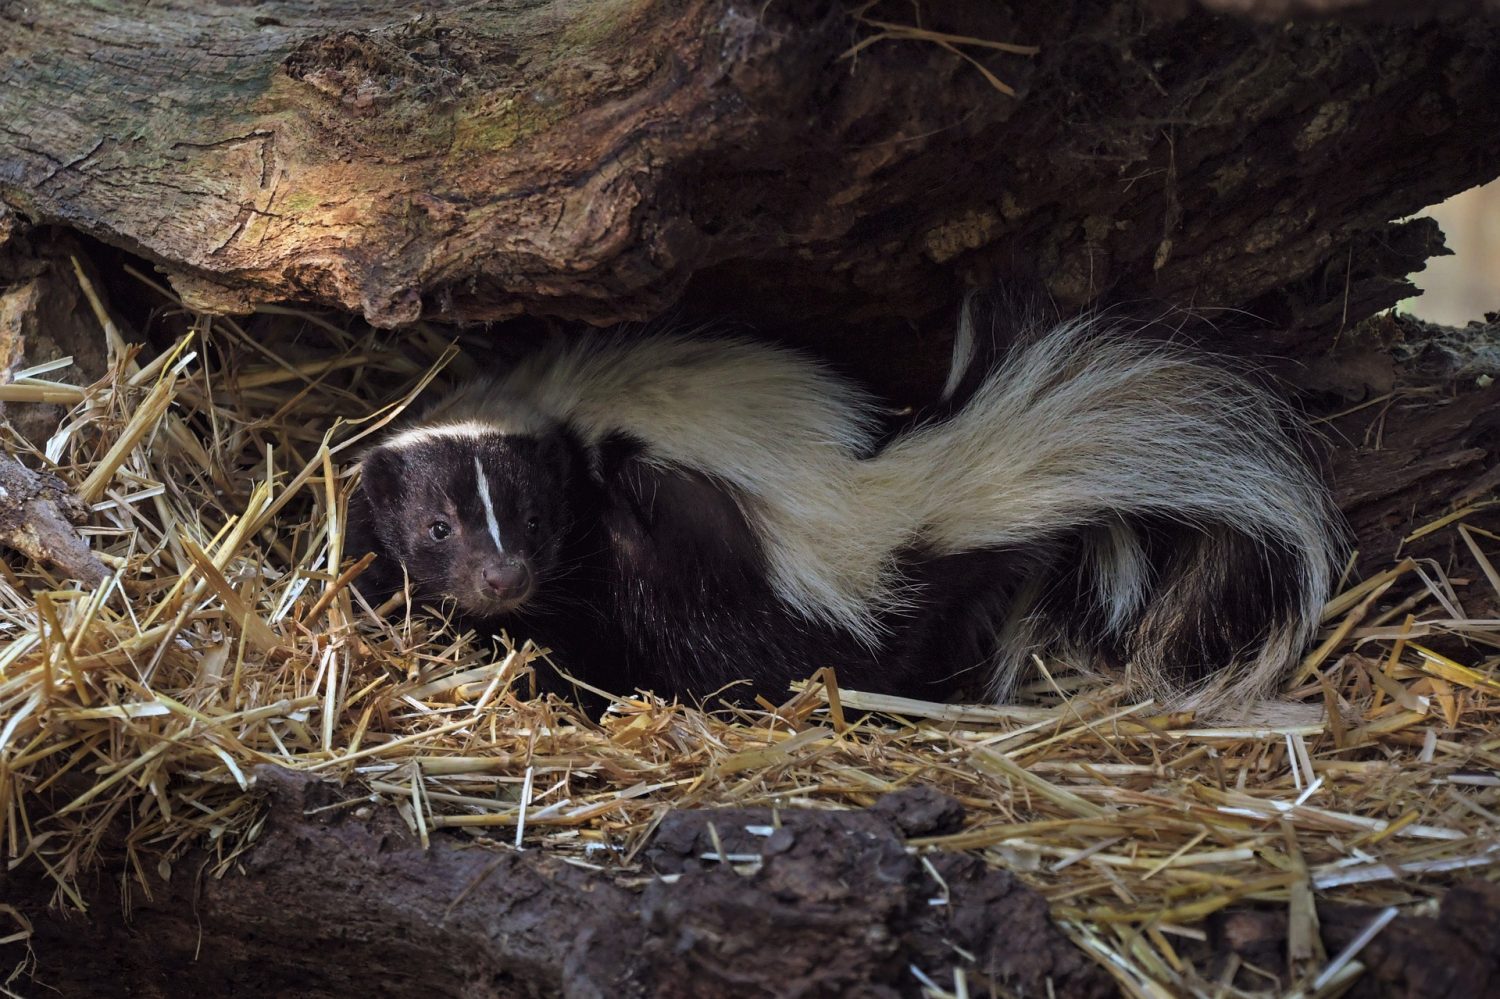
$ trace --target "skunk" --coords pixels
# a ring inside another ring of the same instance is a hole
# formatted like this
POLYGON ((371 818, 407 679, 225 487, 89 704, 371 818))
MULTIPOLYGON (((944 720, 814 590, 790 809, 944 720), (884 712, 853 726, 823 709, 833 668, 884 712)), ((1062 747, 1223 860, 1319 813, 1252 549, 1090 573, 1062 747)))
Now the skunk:
POLYGON ((449 601, 466 621, 538 640, 574 675, 616 692, 639 687, 686 698, 785 694, 787 682, 829 665, 847 687, 935 699, 960 693, 1005 699, 1037 652, 1059 655, 1086 669, 1123 670, 1137 690, 1178 707, 1216 710, 1269 696, 1315 632, 1340 545, 1329 495, 1285 428, 1289 415, 1266 391, 1181 347, 1147 340, 1094 315, 1039 330, 1016 326, 1006 348, 980 349, 987 314, 975 300, 965 306, 942 410, 888 435, 881 401, 803 353, 742 338, 618 332, 583 334, 538 351, 498 376, 472 381, 444 397, 418 421, 365 454, 350 506, 350 552, 378 555, 359 586, 377 599, 407 587, 415 597, 449 601))

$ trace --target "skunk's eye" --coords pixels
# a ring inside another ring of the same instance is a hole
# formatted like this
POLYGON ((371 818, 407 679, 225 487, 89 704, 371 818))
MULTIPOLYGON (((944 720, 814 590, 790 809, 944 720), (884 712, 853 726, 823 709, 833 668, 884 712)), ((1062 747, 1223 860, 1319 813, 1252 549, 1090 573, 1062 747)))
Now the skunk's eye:
POLYGON ((429 528, 429 534, 434 540, 441 541, 451 535, 452 529, 450 525, 446 522, 440 520, 432 523, 429 528))
POLYGON ((530 516, 525 523, 525 528, 529 534, 534 534, 538 529, 540 525, 539 518, 535 516, 530 516))

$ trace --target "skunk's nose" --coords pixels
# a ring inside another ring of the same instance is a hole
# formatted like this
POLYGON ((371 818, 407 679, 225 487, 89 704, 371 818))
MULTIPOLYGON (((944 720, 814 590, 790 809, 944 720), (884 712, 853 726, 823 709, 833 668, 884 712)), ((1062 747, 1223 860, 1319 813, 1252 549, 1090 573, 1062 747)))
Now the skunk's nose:
POLYGON ((484 582, 495 595, 504 600, 516 600, 522 598, 529 592, 532 582, 532 572, 524 560, 512 559, 502 563, 486 566, 483 571, 484 582))

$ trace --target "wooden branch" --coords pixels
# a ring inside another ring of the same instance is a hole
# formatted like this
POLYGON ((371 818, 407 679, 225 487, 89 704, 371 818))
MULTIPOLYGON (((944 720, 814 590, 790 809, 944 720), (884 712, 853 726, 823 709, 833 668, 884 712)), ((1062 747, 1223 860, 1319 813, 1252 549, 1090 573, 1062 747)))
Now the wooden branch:
POLYGON ((72 525, 82 520, 86 512, 83 506, 55 476, 30 470, 12 456, 0 451, 0 546, 11 548, 39 562, 53 566, 65 576, 89 584, 98 584, 109 574, 72 525))
MULTIPOLYGON (((908 2, 863 7, 863 22, 844 3, 691 0, 669 5, 589 0, 564 5, 448 6, 408 0, 329 4, 35 1, 0 6, 0 199, 33 222, 63 223, 159 261, 192 304, 224 310, 291 298, 356 310, 378 324, 499 319, 525 312, 605 321, 656 313, 689 287, 693 298, 790 316, 924 315, 951 301, 958 286, 1021 261, 1043 274, 1061 303, 1080 303, 1105 288, 1186 303, 1249 307, 1284 324, 1329 327, 1353 322, 1409 293, 1402 277, 1440 246, 1433 225, 1390 222, 1500 172, 1500 22, 1475 14, 1414 24, 1391 3, 1203 0, 1207 6, 1272 18, 1329 11, 1349 17, 1269 25, 1178 4, 931 0, 921 5, 924 33, 910 37, 870 23, 913 24, 908 2), (951 38, 1039 47, 1035 57, 951 38)), ((1445 3, 1448 13, 1484 5, 1445 3)))

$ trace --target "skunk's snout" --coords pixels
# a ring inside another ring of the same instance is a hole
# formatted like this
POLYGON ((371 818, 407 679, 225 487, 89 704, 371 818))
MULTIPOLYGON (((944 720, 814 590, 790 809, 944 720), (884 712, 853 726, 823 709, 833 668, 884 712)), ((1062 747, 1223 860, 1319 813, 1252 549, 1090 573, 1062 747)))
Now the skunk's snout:
POLYGON ((485 566, 482 573, 485 585, 495 598, 510 604, 519 603, 528 596, 532 588, 533 576, 531 568, 526 560, 517 558, 509 558, 504 561, 485 566))

